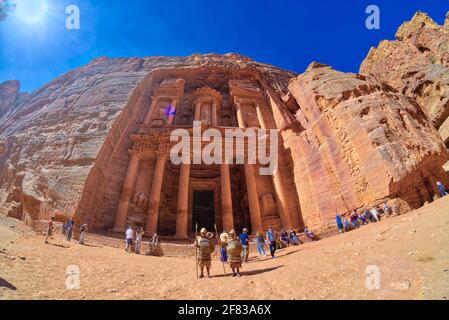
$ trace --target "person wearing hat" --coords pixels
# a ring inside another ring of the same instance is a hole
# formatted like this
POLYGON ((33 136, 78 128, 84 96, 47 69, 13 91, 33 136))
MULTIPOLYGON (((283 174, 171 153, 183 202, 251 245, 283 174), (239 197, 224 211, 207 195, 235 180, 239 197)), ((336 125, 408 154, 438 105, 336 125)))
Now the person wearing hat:
POLYGON ((195 245, 199 250, 198 265, 200 268, 200 278, 204 278, 204 267, 206 267, 207 274, 210 279, 211 277, 210 273, 211 263, 211 255, 215 248, 215 246, 212 240, 213 234, 209 232, 203 227, 200 232, 200 237, 196 238, 195 245))
POLYGON ((249 254, 249 240, 248 231, 245 227, 239 237, 242 245, 243 250, 242 253, 242 258, 243 262, 247 263, 248 262, 249 254))
POLYGON ((233 272, 233 277, 237 276, 240 277, 240 272, 239 272, 242 265, 241 262, 242 262, 242 258, 241 256, 243 249, 242 245, 234 230, 230 230, 229 235, 230 239, 227 246, 227 250, 229 257, 230 266, 233 272))

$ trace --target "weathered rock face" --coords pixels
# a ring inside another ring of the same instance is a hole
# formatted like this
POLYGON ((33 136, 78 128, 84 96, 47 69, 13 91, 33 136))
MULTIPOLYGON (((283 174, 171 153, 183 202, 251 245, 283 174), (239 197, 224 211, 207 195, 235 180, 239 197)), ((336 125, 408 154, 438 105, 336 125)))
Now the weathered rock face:
POLYGON ((12 81, 6 81, 2 83, 0 83, 0 117, 4 114, 15 104, 16 100, 19 96, 20 82, 16 80, 12 81))
MULTIPOLYGON (((85 189, 85 182, 95 162, 99 165, 94 170, 100 170, 103 161, 111 161, 103 157, 97 158, 100 150, 109 150, 110 146, 125 137, 126 142, 129 134, 135 127, 136 123, 129 123, 128 112, 134 113, 136 110, 125 109, 125 114, 117 120, 130 99, 139 82, 155 70, 165 69, 182 70, 188 73, 189 69, 208 68, 210 79, 219 79, 221 70, 243 70, 262 74, 273 86, 274 90, 285 91, 289 80, 294 74, 266 65, 255 62, 241 55, 230 54, 224 55, 194 55, 190 57, 158 57, 123 59, 100 58, 85 66, 72 71, 60 77, 29 95, 20 97, 13 107, 8 107, 9 111, 0 118, 0 213, 24 219, 45 219, 52 214, 68 216, 74 214, 85 189), (115 122, 117 130, 110 130, 115 122)), ((95 190, 95 186, 107 182, 102 180, 92 181, 91 194, 95 190)), ((118 170, 126 170, 126 163, 118 162, 118 170)), ((121 150, 126 150, 130 145, 120 144, 121 150)), ((109 179, 123 179, 112 175, 109 179)), ((99 178, 107 178, 106 173, 99 178)), ((107 199, 97 199, 106 203, 107 199)), ((110 156, 117 150, 112 149, 110 156)), ((150 102, 144 101, 145 107, 150 102)))
POLYGON ((360 74, 373 75, 402 93, 415 98, 442 136, 444 141, 449 142, 449 121, 447 121, 449 114, 449 21, 447 18, 444 26, 440 26, 424 13, 418 12, 411 21, 404 23, 399 29, 396 35, 397 41, 384 41, 380 43, 378 48, 372 48, 360 69, 360 74))
MULTIPOLYGON (((448 182, 441 166, 448 159, 442 140, 416 100, 392 89, 393 83, 383 84, 378 77, 342 73, 314 62, 302 76, 257 62, 237 54, 219 55, 211 54, 186 57, 160 57, 125 59, 100 58, 85 66, 70 72, 28 95, 19 95, 0 119, 0 213, 30 221, 44 219, 52 215, 62 218, 74 214, 78 222, 89 222, 93 230, 106 231, 117 225, 117 211, 125 212, 122 224, 144 225, 150 211, 161 217, 154 227, 171 236, 178 228, 178 198, 181 174, 179 166, 168 164, 165 169, 157 160, 161 152, 158 148, 165 133, 175 127, 190 126, 195 117, 217 123, 217 127, 262 127, 279 129, 279 174, 275 177, 252 175, 252 169, 239 165, 229 166, 228 180, 220 180, 222 168, 204 165, 192 166, 190 176, 193 187, 215 190, 215 213, 221 224, 219 210, 223 195, 218 191, 224 181, 229 183, 232 195, 227 199, 234 213, 234 225, 238 228, 251 225, 255 218, 261 219, 256 227, 307 226, 323 230, 334 224, 335 213, 379 204, 385 201, 398 202, 402 210, 419 207, 434 196, 436 179, 448 182), (176 100, 177 116, 172 124, 164 117, 164 107, 176 100), (152 187, 157 176, 162 186, 155 193, 152 187), (130 159, 130 148, 139 154, 138 161, 130 159), (248 182, 248 176, 254 176, 253 183, 248 182), (252 210, 257 210, 260 217, 255 217, 252 210)), ((185 211, 192 212, 191 198, 185 211)), ((192 224, 189 217, 182 225, 192 224)))
POLYGON ((318 225, 326 221, 332 221, 336 212, 346 212, 354 208, 364 208, 392 199, 402 199, 402 203, 409 207, 415 208, 431 200, 436 180, 446 177, 441 167, 446 159, 445 148, 431 124, 414 99, 394 92, 389 88, 361 75, 338 72, 327 66, 313 63, 306 72, 290 82, 289 89, 299 106, 296 117, 304 130, 300 135, 289 135, 285 137, 286 144, 290 147, 294 162, 295 180, 305 224, 318 225))

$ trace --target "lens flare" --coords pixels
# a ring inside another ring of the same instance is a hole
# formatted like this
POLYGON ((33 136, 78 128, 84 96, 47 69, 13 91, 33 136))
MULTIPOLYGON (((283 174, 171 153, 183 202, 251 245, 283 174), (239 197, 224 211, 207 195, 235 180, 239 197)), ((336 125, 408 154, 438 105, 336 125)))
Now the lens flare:
POLYGON ((47 14, 48 10, 48 4, 47 0, 17 0, 17 6, 14 15, 21 21, 28 24, 36 24, 42 22, 45 18, 47 14))

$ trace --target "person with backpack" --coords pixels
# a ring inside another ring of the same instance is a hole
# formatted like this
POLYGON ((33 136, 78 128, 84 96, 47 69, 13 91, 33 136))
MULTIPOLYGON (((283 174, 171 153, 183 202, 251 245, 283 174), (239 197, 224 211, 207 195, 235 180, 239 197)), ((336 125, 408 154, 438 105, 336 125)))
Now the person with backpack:
POLYGON ((211 262, 212 260, 211 255, 215 248, 215 246, 212 240, 213 234, 207 232, 206 228, 202 228, 200 232, 200 236, 196 238, 194 245, 199 251, 198 261, 197 262, 200 269, 200 274, 199 278, 204 278, 204 268, 206 268, 206 271, 209 279, 211 277, 210 271, 211 267, 211 262))

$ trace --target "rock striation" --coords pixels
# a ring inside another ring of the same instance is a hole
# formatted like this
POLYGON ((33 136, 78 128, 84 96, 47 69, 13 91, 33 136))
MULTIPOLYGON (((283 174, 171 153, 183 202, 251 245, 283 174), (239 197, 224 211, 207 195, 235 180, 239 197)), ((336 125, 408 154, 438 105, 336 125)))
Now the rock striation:
POLYGON ((30 222, 55 216, 61 220, 74 215, 78 223, 89 222, 92 231, 105 232, 128 224, 145 227, 148 231, 170 236, 188 235, 192 230, 195 201, 191 189, 211 192, 214 196, 210 210, 215 210, 215 221, 220 229, 250 227, 253 232, 271 225, 279 229, 289 227, 300 229, 306 225, 318 231, 334 230, 335 213, 367 208, 384 203, 397 204, 402 212, 422 206, 437 196, 436 181, 449 182, 442 168, 448 157, 442 137, 448 115, 448 26, 439 26, 419 12, 412 20, 399 29, 396 41, 382 42, 378 49, 372 49, 361 67, 361 74, 339 72, 326 65, 314 62, 302 75, 257 62, 238 54, 196 54, 189 57, 157 57, 114 59, 101 57, 52 81, 30 94, 20 94, 18 81, 2 83, 0 89, 0 213, 30 222), (259 176, 251 166, 235 165, 225 167, 200 165, 184 168, 164 162, 162 146, 171 129, 190 126, 196 118, 214 127, 271 128, 279 130, 279 170, 273 177, 259 176), (163 115, 168 104, 176 105, 176 116, 168 119, 163 115))
POLYGON ((11 80, 13 81, 6 81, 2 83, 0 83, 0 117, 7 112, 13 107, 16 101, 19 96, 20 84, 20 82, 16 80, 11 80))
POLYGON ((360 68, 360 73, 375 76, 381 81, 386 83, 398 91, 415 99, 441 134, 444 141, 449 144, 449 121, 447 121, 449 113, 449 12, 444 25, 440 25, 435 22, 425 13, 419 12, 409 21, 404 23, 396 33, 396 41, 382 41, 377 48, 372 48, 360 68))
POLYGON ((424 201, 432 201, 436 180, 445 176, 441 166, 447 161, 445 148, 432 124, 414 99, 394 91, 372 78, 368 78, 363 75, 339 72, 326 65, 312 63, 306 72, 290 82, 289 89, 299 106, 295 116, 305 131, 285 139, 291 149, 294 165, 295 180, 304 219, 315 225, 327 221, 333 221, 336 212, 347 212, 355 208, 368 208, 384 201, 398 200, 398 206, 404 206, 404 210, 421 206, 424 201))

